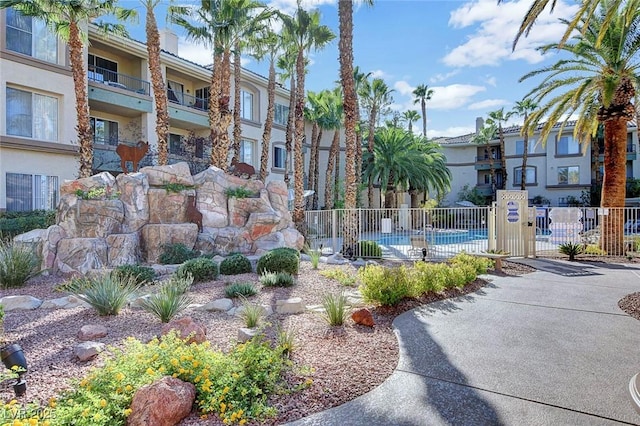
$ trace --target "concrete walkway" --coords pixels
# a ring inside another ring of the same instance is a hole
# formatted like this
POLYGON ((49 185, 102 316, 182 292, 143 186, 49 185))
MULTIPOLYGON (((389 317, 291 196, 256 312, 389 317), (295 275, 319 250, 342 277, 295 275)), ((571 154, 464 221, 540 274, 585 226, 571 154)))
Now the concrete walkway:
POLYGON ((631 377, 640 370, 640 321, 627 316, 617 305, 618 300, 630 293, 640 291, 640 267, 618 265, 586 265, 566 262, 533 260, 526 262, 545 270, 518 277, 488 276, 492 283, 477 292, 460 298, 430 304, 401 315, 394 322, 400 345, 400 359, 396 370, 390 378, 373 391, 343 405, 297 421, 293 425, 588 425, 640 424, 640 415, 635 412, 628 393, 628 384, 631 377))

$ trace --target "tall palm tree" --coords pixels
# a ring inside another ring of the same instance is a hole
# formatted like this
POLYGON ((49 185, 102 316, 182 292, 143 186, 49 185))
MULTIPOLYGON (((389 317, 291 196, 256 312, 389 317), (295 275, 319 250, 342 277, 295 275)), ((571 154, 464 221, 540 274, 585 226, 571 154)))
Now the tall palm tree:
POLYGON ((362 131, 364 127, 360 117, 360 112, 361 105, 360 92, 364 82, 368 80, 372 73, 371 72, 365 73, 360 70, 359 66, 355 66, 353 70, 356 94, 357 112, 357 121, 356 144, 356 171, 358 178, 358 187, 362 181, 362 141, 363 135, 362 131))
POLYGON ((290 183, 289 173, 291 161, 293 141, 295 129, 295 114, 294 116, 295 105, 296 81, 295 68, 297 52, 293 50, 292 41, 287 39, 285 34, 282 37, 284 52, 277 58, 277 66, 281 71, 280 76, 282 80, 289 79, 290 86, 289 111, 285 135, 285 150, 286 154, 285 161, 285 165, 284 180, 288 188, 290 183))
POLYGON ((497 110, 493 111, 489 113, 489 120, 494 123, 497 123, 498 129, 498 135, 500 143, 500 156, 502 173, 502 177, 501 190, 506 188, 508 174, 506 166, 505 142, 502 124, 504 122, 506 123, 509 119, 512 113, 513 112, 505 113, 504 111, 504 107, 497 110))
POLYGON ((304 135, 305 72, 306 58, 310 51, 321 49, 336 37, 329 27, 320 23, 320 14, 317 10, 310 12, 305 11, 301 6, 299 1, 294 17, 283 16, 283 29, 287 38, 291 41, 297 52, 296 61, 296 75, 295 108, 294 114, 295 118, 294 161, 294 207, 292 217, 297 229, 305 235, 304 225, 304 200, 303 196, 304 186, 304 169, 302 147, 304 135))
MULTIPOLYGON (((484 145, 486 152, 490 153, 490 143, 496 138, 497 132, 497 126, 493 123, 489 122, 484 124, 480 131, 471 138, 471 142, 480 145, 484 145)), ((495 199, 496 187, 496 177, 494 160, 492 155, 489 155, 490 169, 491 193, 492 199, 495 199)))
POLYGON ((308 188, 314 190, 314 194, 307 200, 307 209, 314 209, 314 197, 317 201, 317 178, 319 166, 319 161, 318 157, 319 151, 319 143, 321 139, 323 130, 320 126, 321 110, 321 95, 311 91, 307 91, 307 106, 305 109, 305 118, 312 123, 312 128, 310 154, 308 176, 308 188))
POLYGON ((340 88, 336 88, 333 92, 326 93, 323 106, 325 109, 322 114, 323 127, 334 130, 334 134, 328 157, 325 184, 325 209, 332 209, 334 204, 334 197, 333 190, 335 186, 333 181, 334 169, 336 177, 340 173, 336 166, 340 145, 340 132, 343 122, 344 114, 342 94, 340 88))
MULTIPOLYGON (((113 15, 120 21, 127 21, 136 14, 133 10, 121 8, 116 5, 117 0, 87 0, 81 1, 35 0, 0 0, 0 9, 11 7, 23 15, 42 20, 62 40, 69 44, 69 59, 73 77, 76 106, 77 131, 79 150, 79 171, 78 176, 82 178, 91 176, 93 167, 93 157, 92 134, 90 122, 87 86, 87 74, 83 52, 88 39, 85 24, 105 15, 113 15)), ((111 24, 106 27, 110 32, 126 35, 126 30, 122 24, 111 24)))
MULTIPOLYGON (((524 191, 526 188, 526 171, 529 147, 528 144, 532 131, 531 127, 522 126, 521 130, 521 134, 523 137, 523 152, 521 176, 521 184, 520 189, 524 191)), ((530 98, 526 98, 515 103, 512 113, 522 117, 525 123, 528 121, 529 114, 537 108, 537 104, 530 98)))
POLYGON ((413 104, 420 103, 421 107, 423 126, 423 136, 426 140, 427 136, 427 123, 426 106, 426 102, 432 98, 434 92, 433 89, 429 89, 428 85, 421 84, 416 87, 412 93, 415 97, 413 104))
POLYGON ((403 113, 403 119, 407 121, 408 125, 408 129, 409 133, 413 133, 413 129, 412 128, 413 122, 417 121, 420 117, 420 114, 415 110, 408 110, 403 113))
MULTIPOLYGON (((619 7, 606 26, 611 3, 605 1, 601 10, 596 11, 587 22, 587 18, 582 18, 576 27, 579 33, 563 45, 555 43, 540 48, 543 52, 558 49, 570 55, 567 59, 560 60, 554 64, 522 76, 521 81, 539 75, 546 76, 529 94, 535 102, 546 102, 529 116, 525 124, 531 128, 548 116, 541 130, 541 140, 545 141, 557 121, 561 121, 560 134, 572 113, 578 115, 574 130, 574 138, 587 143, 596 133, 600 123, 604 124, 604 167, 605 171, 601 199, 601 207, 624 207, 626 172, 627 123, 635 117, 635 110, 632 101, 639 83, 637 54, 640 50, 640 0, 630 0, 619 7), (602 42, 598 45, 598 37, 602 37, 602 42)), ((609 253, 623 253, 623 223, 621 209, 613 209, 604 219, 602 226, 601 247, 609 253)), ((565 20, 567 27, 572 23, 565 20)))

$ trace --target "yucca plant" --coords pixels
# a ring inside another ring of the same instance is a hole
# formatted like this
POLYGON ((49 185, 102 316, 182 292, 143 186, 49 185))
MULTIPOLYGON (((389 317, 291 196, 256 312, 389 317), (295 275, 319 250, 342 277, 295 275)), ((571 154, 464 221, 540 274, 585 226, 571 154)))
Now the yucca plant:
POLYGON ((40 259, 29 247, 8 242, 0 242, 0 287, 4 288, 19 287, 25 284, 27 280, 39 274, 40 259))
POLYGON ((286 272, 267 272, 265 271, 260 277, 259 279, 262 285, 266 287, 290 287, 294 285, 295 281, 294 277, 290 274, 286 272))
POLYGON ((65 289, 90 305, 102 316, 113 315, 117 315, 122 308, 126 305, 130 297, 134 295, 141 286, 137 281, 136 277, 114 274, 105 273, 92 277, 88 277, 72 280, 69 284, 65 286, 65 289))
POLYGON ((575 256, 582 253, 584 249, 583 245, 578 243, 568 242, 569 243, 559 244, 559 252, 569 256, 569 261, 575 261, 575 256))
POLYGON ((289 329, 278 328, 277 333, 277 347, 281 349, 283 355, 288 356, 292 353, 295 346, 295 335, 293 331, 289 329))
POLYGON ((305 253, 309 256, 312 267, 314 270, 318 269, 319 262, 321 255, 321 250, 319 249, 307 249, 305 253))
POLYGON ((252 283, 244 282, 234 283, 229 285, 225 287, 225 293, 226 297, 230 298, 251 296, 256 295, 257 291, 252 283))
POLYGON ((338 326, 343 325, 347 315, 348 302, 346 297, 342 294, 336 295, 332 294, 328 294, 323 297, 322 304, 325 311, 321 314, 330 326, 338 326))
POLYGON ((142 301, 141 306, 144 310, 154 315, 161 320, 162 323, 167 323, 177 314, 184 310, 188 305, 192 303, 192 299, 185 292, 189 285, 181 281, 185 279, 175 279, 164 284, 157 293, 151 295, 142 301))
POLYGON ((246 328, 253 328, 257 327, 261 320, 264 315, 264 309, 261 305, 254 303, 249 302, 243 298, 242 310, 240 316, 244 320, 246 328))

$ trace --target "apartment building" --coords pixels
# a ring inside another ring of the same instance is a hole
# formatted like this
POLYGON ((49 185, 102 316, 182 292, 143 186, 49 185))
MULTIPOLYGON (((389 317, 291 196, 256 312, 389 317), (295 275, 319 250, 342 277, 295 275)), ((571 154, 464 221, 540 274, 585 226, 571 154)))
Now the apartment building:
MULTIPOLYGON (((78 170, 78 151, 75 127, 76 119, 74 86, 69 63, 67 46, 53 35, 38 20, 22 16, 11 9, 0 10, 0 104, 4 112, 0 116, 0 210, 12 211, 55 208, 59 195, 58 189, 63 180, 76 179, 78 170)), ((108 171, 115 175, 121 172, 120 161, 115 151, 119 143, 135 143, 140 140, 148 141, 152 149, 157 147, 155 128, 156 117, 145 43, 113 35, 106 36, 94 26, 88 25, 89 45, 86 50, 87 82, 94 150, 94 172, 108 171)), ((161 31, 161 63, 167 89, 170 122, 169 153, 170 163, 187 160, 197 169, 207 168, 209 155, 200 138, 209 136, 208 109, 211 70, 179 57, 177 36, 169 31, 161 31)), ((263 128, 267 107, 267 78, 242 68, 241 97, 242 141, 239 159, 259 169, 263 128)), ((269 152, 269 180, 283 180, 285 173, 285 133, 289 107, 290 91, 279 85, 276 91, 275 117, 269 152)), ((325 170, 332 135, 326 134, 321 141, 320 170, 325 170)), ((324 181, 321 175, 319 193, 323 205, 324 181)), ((305 163, 309 162, 308 145, 304 150, 305 163)), ((152 164, 153 158, 148 154, 144 164, 152 164)), ((307 123, 307 134, 311 134, 311 124, 307 123)))
MULTIPOLYGON (((570 121, 560 134, 560 124, 556 125, 546 140, 540 140, 538 130, 529 139, 525 183, 530 202, 555 206, 566 206, 581 200, 584 191, 589 191, 596 180, 596 173, 602 176, 603 170, 602 163, 604 159, 603 144, 599 143, 599 151, 597 156, 593 153, 591 144, 583 144, 573 137, 574 123, 570 121)), ((445 203, 454 206, 459 194, 466 185, 468 189, 475 189, 490 200, 495 188, 502 188, 505 172, 502 166, 503 156, 506 163, 506 190, 521 190, 524 139, 520 133, 522 126, 511 126, 503 129, 505 152, 501 151, 498 136, 487 145, 477 145, 472 142, 474 133, 453 137, 436 139, 442 148, 453 176, 451 192, 445 197, 445 203), (495 183, 491 179, 491 170, 492 164, 495 172, 495 183)), ((640 163, 637 158, 638 134, 635 125, 628 128, 627 147, 627 166, 627 179, 640 177, 640 163)), ((476 121, 476 133, 483 126, 483 120, 479 117, 476 121)))

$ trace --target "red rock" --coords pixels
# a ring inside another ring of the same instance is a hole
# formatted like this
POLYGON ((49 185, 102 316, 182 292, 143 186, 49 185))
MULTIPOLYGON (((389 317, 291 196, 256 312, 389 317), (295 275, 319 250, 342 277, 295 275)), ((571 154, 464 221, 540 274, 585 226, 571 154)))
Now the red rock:
POLYGON ((104 337, 108 334, 107 328, 101 325, 84 325, 79 331, 77 336, 79 340, 84 341, 88 341, 104 337))
POLYGON ((160 334, 164 335, 168 334, 172 330, 176 330, 178 336, 183 339, 188 339, 185 343, 203 343, 206 339, 206 329, 202 326, 193 321, 191 317, 184 317, 177 320, 173 320, 163 326, 160 334))
POLYGON ((352 318, 356 324, 364 325, 370 327, 372 327, 376 324, 371 313, 368 309, 362 308, 352 313, 352 318))
POLYGON ((134 396, 130 407, 131 413, 127 419, 127 425, 132 426, 174 426, 190 414, 192 406, 195 400, 196 391, 194 385, 169 376, 166 376, 150 385, 144 386, 137 390, 134 396))

